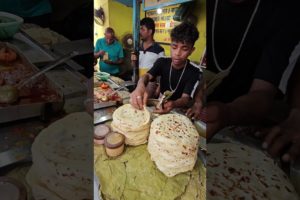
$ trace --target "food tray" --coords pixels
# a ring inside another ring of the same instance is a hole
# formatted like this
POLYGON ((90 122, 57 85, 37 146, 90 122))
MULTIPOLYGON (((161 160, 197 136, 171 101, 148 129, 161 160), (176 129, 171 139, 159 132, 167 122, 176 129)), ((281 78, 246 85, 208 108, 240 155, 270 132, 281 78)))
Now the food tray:
POLYGON ((96 85, 94 85, 94 110, 96 110, 113 106, 117 106, 122 100, 118 93, 114 94, 117 96, 113 99, 109 99, 111 98, 108 96, 115 91, 110 85, 104 82, 98 82, 98 84, 96 85), (104 89, 99 86, 103 83, 104 83, 108 85, 108 88, 104 89), (103 101, 102 102, 101 97, 105 97, 109 98, 107 101, 103 101))
MULTIPOLYGON (((53 97, 48 100, 37 97, 38 99, 36 100, 32 98, 27 98, 27 101, 19 101, 13 104, 0 104, 0 123, 8 122, 17 120, 44 115, 47 107, 51 107, 55 105, 63 103, 63 94, 59 87, 58 87, 50 80, 46 76, 42 75, 30 84, 36 86, 37 82, 42 84, 49 93, 53 97)), ((29 71, 33 73, 40 70, 28 60, 21 51, 14 46, 9 43, 0 42, 0 48, 6 46, 12 49, 17 53, 20 58, 22 65, 29 71)), ((25 77, 21 77, 22 81, 25 77)), ((47 94, 44 96, 48 97, 47 94)), ((40 91, 42 91, 43 87, 40 91)), ((33 94, 35 93, 30 93, 33 94)))

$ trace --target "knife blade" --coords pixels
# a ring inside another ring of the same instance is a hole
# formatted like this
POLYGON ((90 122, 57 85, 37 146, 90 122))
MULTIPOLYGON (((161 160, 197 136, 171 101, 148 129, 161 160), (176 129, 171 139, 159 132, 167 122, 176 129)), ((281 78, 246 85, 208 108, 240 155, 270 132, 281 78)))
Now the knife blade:
POLYGON ((31 155, 30 146, 26 146, 22 147, 15 147, 8 150, 0 153, 0 168, 9 165, 19 162, 24 161, 30 161, 31 159, 31 155))

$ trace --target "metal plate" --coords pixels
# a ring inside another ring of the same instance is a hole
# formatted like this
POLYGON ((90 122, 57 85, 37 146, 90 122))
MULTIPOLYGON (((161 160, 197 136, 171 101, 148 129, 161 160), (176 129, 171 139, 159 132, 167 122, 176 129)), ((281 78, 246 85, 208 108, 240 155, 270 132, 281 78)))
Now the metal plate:
POLYGON ((17 123, 11 123, 0 125, 0 163, 1 167, 13 164, 17 162, 24 161, 30 161, 31 157, 31 153, 30 149, 34 139, 45 126, 42 122, 31 119, 25 119, 27 120, 22 120, 17 123))
MULTIPOLYGON (((33 103, 14 104, 1 107, 0 108, 0 123, 8 122, 32 117, 41 116, 46 105, 48 106, 52 104, 56 104, 58 102, 63 102, 63 92, 50 80, 46 77, 46 76, 42 75, 39 77, 42 77, 44 82, 47 82, 47 87, 51 90, 55 92, 58 98, 55 101, 51 102, 47 102, 46 100, 33 103)), ((15 47, 8 43, 8 47, 11 48, 16 51, 22 61, 22 64, 27 67, 32 69, 33 72, 40 70, 34 65, 24 56, 22 52, 15 47)), ((1 46, 5 45, 4 43, 0 43, 1 46)))
POLYGON ((99 123, 104 123, 104 122, 112 120, 112 118, 113 112, 118 108, 115 106, 111 106, 113 107, 109 107, 101 109, 94 111, 94 125, 101 124, 99 123))
POLYGON ((94 104, 94 110, 97 110, 113 106, 116 106, 117 104, 117 102, 115 101, 107 101, 109 102, 95 103, 94 104))

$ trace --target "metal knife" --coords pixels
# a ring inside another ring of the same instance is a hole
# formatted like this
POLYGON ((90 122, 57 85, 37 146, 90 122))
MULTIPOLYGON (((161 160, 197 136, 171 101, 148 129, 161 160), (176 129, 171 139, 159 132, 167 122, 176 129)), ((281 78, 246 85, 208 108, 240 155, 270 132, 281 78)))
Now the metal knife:
POLYGON ((15 147, 8 150, 0 153, 0 168, 8 165, 23 161, 30 161, 31 159, 31 155, 30 146, 26 146, 24 147, 15 147))

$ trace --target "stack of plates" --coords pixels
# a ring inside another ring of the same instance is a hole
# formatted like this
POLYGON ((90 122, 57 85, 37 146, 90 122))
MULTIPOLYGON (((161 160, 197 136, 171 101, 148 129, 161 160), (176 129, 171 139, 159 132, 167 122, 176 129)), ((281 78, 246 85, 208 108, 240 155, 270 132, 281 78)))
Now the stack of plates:
POLYGON ((138 110, 134 108, 129 104, 125 104, 117 109, 113 114, 113 121, 111 125, 113 131, 119 132, 125 136, 125 144, 135 146, 146 143, 148 138, 150 126, 150 115, 149 111, 145 108, 144 110, 138 110))
POLYGON ((166 114, 158 117, 152 122, 151 126, 149 139, 148 146, 148 150, 151 155, 151 158, 155 163, 159 170, 167 176, 170 177, 174 176, 179 173, 188 171, 193 169, 197 159, 197 154, 199 138, 199 135, 194 125, 188 118, 183 115, 177 114, 166 114))

